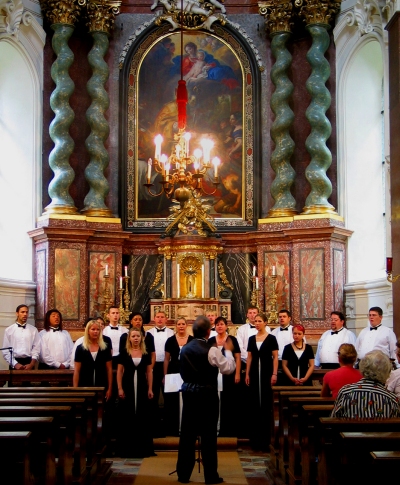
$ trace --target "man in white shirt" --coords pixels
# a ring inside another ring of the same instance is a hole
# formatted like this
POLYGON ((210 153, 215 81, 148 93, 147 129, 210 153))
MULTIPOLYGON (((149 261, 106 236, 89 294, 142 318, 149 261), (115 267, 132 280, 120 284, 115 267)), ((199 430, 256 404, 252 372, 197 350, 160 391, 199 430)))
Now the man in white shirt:
POLYGON ((8 327, 4 332, 3 347, 12 349, 12 351, 8 350, 3 350, 3 356, 10 367, 19 370, 30 370, 34 369, 35 365, 39 358, 41 344, 39 335, 37 330, 34 326, 27 324, 29 310, 27 305, 23 304, 16 307, 16 322, 8 327))
POLYGON ((345 327, 345 317, 343 313, 338 311, 333 311, 331 314, 330 324, 331 322, 331 330, 324 332, 318 342, 317 350, 315 358, 315 366, 324 369, 336 369, 340 367, 338 356, 338 350, 340 346, 345 343, 355 345, 356 341, 356 337, 354 333, 349 330, 345 327))
POLYGON ((160 409, 158 405, 161 392, 164 396, 164 388, 163 384, 164 374, 165 343, 168 338, 174 335, 173 329, 167 328, 167 318, 164 311, 160 311, 156 313, 154 318, 155 326, 148 331, 154 338, 154 342, 156 357, 156 361, 153 370, 153 392, 154 396, 152 400, 155 407, 154 411, 156 415, 153 424, 154 425, 153 432, 154 436, 164 436, 163 425, 163 417, 160 409))
POLYGON ((286 309, 281 309, 278 314, 279 327, 272 330, 271 334, 275 336, 277 340, 279 348, 278 353, 278 372, 277 381, 276 385, 281 385, 284 376, 282 368, 282 355, 284 347, 289 344, 293 343, 293 328, 291 324, 291 315, 290 311, 286 309))
POLYGON ((39 334, 41 341, 41 348, 39 360, 39 369, 43 370, 48 369, 66 369, 70 367, 71 352, 73 347, 73 343, 69 332, 62 329, 62 314, 56 309, 52 309, 46 312, 44 323, 44 329, 39 334))
POLYGON ((396 336, 392 330, 387 327, 382 325, 383 312, 380 307, 371 307, 368 315, 369 321, 369 325, 361 331, 357 338, 355 347, 356 347, 359 361, 369 352, 373 350, 380 350, 394 362, 396 357, 395 353, 396 351, 396 336))
POLYGON ((218 315, 216 311, 212 310, 207 310, 206 315, 206 319, 207 317, 210 322, 211 326, 209 337, 209 338, 213 337, 217 335, 217 333, 215 329, 215 321, 218 315))
POLYGON ((117 369, 118 364, 119 346, 121 336, 129 331, 124 327, 119 325, 120 313, 119 308, 115 306, 111 306, 108 313, 109 325, 105 327, 102 334, 110 338, 112 345, 112 354, 113 360, 112 359, 113 369, 117 369))

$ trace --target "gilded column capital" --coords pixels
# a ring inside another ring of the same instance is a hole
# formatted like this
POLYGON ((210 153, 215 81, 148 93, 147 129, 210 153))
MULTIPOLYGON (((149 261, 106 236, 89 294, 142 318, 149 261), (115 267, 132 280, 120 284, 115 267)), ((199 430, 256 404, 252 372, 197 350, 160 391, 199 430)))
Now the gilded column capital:
POLYGON ((318 24, 329 25, 334 16, 340 9, 341 1, 329 0, 295 0, 296 7, 300 7, 299 15, 303 17, 305 22, 307 25, 318 24))
POLYGON ((270 0, 270 1, 258 3, 259 11, 260 15, 264 16, 266 29, 272 34, 280 32, 292 32, 293 18, 293 4, 287 0, 270 0))
POLYGON ((115 18, 120 12, 121 0, 88 0, 87 5, 87 20, 86 24, 89 28, 89 32, 104 32, 110 35, 114 26, 115 18))
POLYGON ((50 23, 52 24, 61 24, 74 26, 79 19, 81 7, 85 5, 86 0, 41 0, 41 7, 50 23))

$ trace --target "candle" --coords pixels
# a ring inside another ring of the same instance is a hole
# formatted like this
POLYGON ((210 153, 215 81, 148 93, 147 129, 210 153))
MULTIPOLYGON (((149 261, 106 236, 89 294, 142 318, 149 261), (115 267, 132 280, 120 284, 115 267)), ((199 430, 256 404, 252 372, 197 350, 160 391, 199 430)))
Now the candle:
POLYGON ((125 273, 125 277, 129 276, 128 275, 128 267, 126 266, 124 267, 125 273))
POLYGON ((177 264, 177 298, 181 297, 180 296, 180 274, 179 270, 180 266, 178 262, 177 264))
POLYGON ((156 148, 155 149, 155 159, 158 161, 161 155, 161 146, 163 139, 163 138, 159 133, 155 138, 154 140, 156 148))
POLYGON ((122 275, 119 279, 120 283, 120 289, 124 288, 123 287, 123 280, 122 275))
POLYGON ((214 157, 212 161, 212 162, 214 166, 214 173, 216 179, 218 176, 218 167, 220 163, 220 159, 218 157, 214 157))
POLYGON ((259 279, 260 278, 256 277, 256 290, 260 289, 259 288, 259 279))
POLYGON ((176 145, 176 156, 179 160, 180 156, 181 149, 180 145, 176 145))
POLYGON ((389 257, 387 258, 386 259, 386 272, 388 273, 392 273, 392 266, 393 258, 389 257))
POLYGON ((168 178, 169 176, 170 164, 168 163, 165 168, 166 168, 166 177, 168 178))
POLYGON ((214 144, 213 144, 212 140, 208 139, 204 139, 201 141, 201 145, 203 149, 203 160, 204 164, 208 164, 210 161, 210 153, 212 148, 214 144))
POLYGON ((167 155, 163 154, 162 154, 160 158, 160 160, 162 171, 162 176, 166 175, 165 174, 165 164, 167 163, 168 159, 167 155))
POLYGON ((147 179, 147 183, 150 184, 151 176, 152 163, 152 159, 150 157, 148 160, 148 166, 147 179))
POLYGON ((204 272, 204 264, 202 264, 201 272, 202 284, 202 298, 204 298, 205 290, 204 272))
POLYGON ((108 270, 109 268, 107 263, 105 266, 105 276, 108 276, 108 270))
POLYGON ((188 158, 189 154, 189 142, 191 138, 191 134, 190 132, 186 132, 184 135, 185 143, 186 155, 188 158))
POLYGON ((256 275, 256 267, 254 264, 253 269, 253 277, 257 276, 256 275))
POLYGON ((276 276, 276 267, 274 264, 272 267, 272 276, 276 276))

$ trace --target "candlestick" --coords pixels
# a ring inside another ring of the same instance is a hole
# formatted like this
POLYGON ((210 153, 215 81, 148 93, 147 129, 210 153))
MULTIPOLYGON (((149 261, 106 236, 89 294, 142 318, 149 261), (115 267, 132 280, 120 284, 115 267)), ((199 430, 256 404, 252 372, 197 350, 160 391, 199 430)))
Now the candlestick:
POLYGON ((259 279, 260 278, 256 277, 256 290, 260 289, 259 288, 259 279))
POLYGON ((124 288, 123 287, 123 280, 122 275, 119 279, 120 283, 120 289, 124 288))
POLYGON ((257 276, 256 275, 256 267, 254 264, 253 269, 253 277, 257 276))
POLYGON ((276 276, 276 267, 274 264, 272 267, 272 276, 276 276))
POLYGON ((129 276, 128 275, 128 271, 127 273, 128 270, 128 267, 126 266, 124 267, 125 273, 125 277, 129 276))

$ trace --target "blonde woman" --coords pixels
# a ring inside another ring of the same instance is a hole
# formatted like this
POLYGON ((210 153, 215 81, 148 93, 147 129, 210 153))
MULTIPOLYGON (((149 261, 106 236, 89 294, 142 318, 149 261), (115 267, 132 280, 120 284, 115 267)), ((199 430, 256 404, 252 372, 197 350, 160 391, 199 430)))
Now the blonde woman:
POLYGON ((73 383, 73 387, 106 387, 106 400, 110 399, 112 392, 112 356, 110 347, 104 342, 100 325, 96 320, 92 320, 86 325, 83 341, 76 349, 75 356, 73 383))
POLYGON ((118 395, 120 402, 120 422, 118 444, 121 457, 146 457, 154 455, 153 443, 151 429, 148 423, 148 412, 150 408, 149 400, 153 398, 152 386, 153 380, 151 358, 146 349, 142 332, 137 328, 133 327, 129 331, 125 350, 121 352, 117 372, 118 395))

